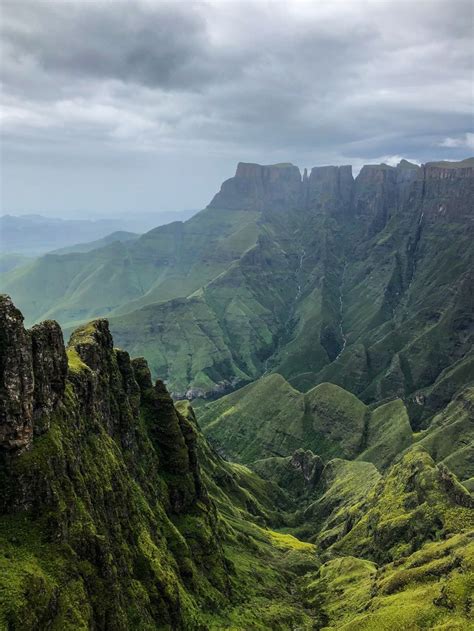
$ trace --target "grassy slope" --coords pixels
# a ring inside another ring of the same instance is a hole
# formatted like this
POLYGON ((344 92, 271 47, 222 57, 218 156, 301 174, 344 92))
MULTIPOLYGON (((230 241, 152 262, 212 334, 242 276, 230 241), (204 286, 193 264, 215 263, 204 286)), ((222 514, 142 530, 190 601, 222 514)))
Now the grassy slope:
MULTIPOLYGON (((0 516, 0 627, 21 631, 48 628, 59 631, 90 629, 176 630, 181 629, 288 630, 298 626, 309 630, 312 624, 308 611, 289 589, 308 570, 317 568, 313 545, 272 531, 265 526, 277 509, 286 510, 289 501, 277 486, 260 479, 245 467, 224 463, 197 434, 192 409, 181 404, 182 419, 186 419, 188 437, 194 434, 198 438, 202 480, 209 491, 193 501, 191 481, 181 466, 182 450, 175 437, 171 442, 155 442, 156 431, 162 432, 176 420, 165 396, 160 403, 157 419, 152 403, 145 403, 139 418, 132 416, 133 400, 122 392, 116 352, 106 356, 97 375, 79 357, 77 346, 69 348, 69 378, 65 403, 50 417, 51 429, 36 439, 32 449, 16 457, 5 470, 2 465, 1 500, 8 502, 11 495, 25 498, 0 516), (127 433, 127 449, 122 448, 120 435, 112 435, 99 416, 81 414, 88 389, 83 387, 91 379, 111 397, 109 404, 103 399, 104 410, 114 409, 127 433), (177 510, 169 506, 173 497, 180 497, 177 510)), ((89 326, 74 334, 73 345, 94 345, 95 328, 89 326)))
POLYGON ((327 460, 334 457, 355 458, 372 462, 380 469, 386 468, 400 452, 412 443, 412 432, 405 407, 402 401, 396 400, 371 410, 355 396, 334 384, 323 383, 304 393, 298 392, 280 375, 273 373, 200 408, 200 419, 205 435, 219 446, 231 457, 247 463, 270 456, 289 456, 296 448, 310 449, 327 460))
POLYGON ((130 246, 114 245, 87 255, 47 256, 27 267, 4 275, 3 286, 26 312, 28 320, 54 316, 67 326, 91 316, 114 314, 112 326, 119 344, 149 359, 154 373, 165 378, 173 392, 211 395, 258 377, 269 370, 277 371, 302 392, 324 382, 336 383, 370 404, 395 397, 403 398, 415 427, 422 428, 469 380, 468 370, 458 368, 472 351, 472 293, 473 241, 469 213, 472 206, 472 179, 451 168, 454 177, 428 180, 425 187, 419 179, 409 188, 404 186, 414 168, 403 164, 401 168, 371 167, 356 183, 353 208, 341 216, 334 206, 334 199, 324 191, 314 201, 314 207, 282 213, 268 209, 262 213, 208 208, 183 224, 177 222, 151 231, 130 246))
POLYGON ((258 232, 255 213, 231 212, 223 213, 213 209, 207 209, 185 222, 177 222, 154 229, 129 244, 115 243, 92 252, 62 255, 50 254, 41 257, 28 266, 5 275, 2 279, 2 291, 9 293, 22 309, 28 323, 45 318, 54 318, 67 328, 91 317, 108 314, 117 309, 128 310, 150 303, 188 295, 223 271, 249 247, 255 242, 258 232))
POLYGON ((184 395, 188 389, 207 394, 221 385, 253 380, 263 371, 266 358, 271 351, 288 307, 288 302, 294 295, 293 279, 288 273, 288 258, 276 242, 267 235, 262 235, 256 246, 248 249, 237 264, 232 265, 223 273, 184 300, 152 305, 120 317, 111 318, 111 328, 118 343, 135 354, 144 354, 149 360, 152 371, 166 378, 172 391, 184 395))
MULTIPOLYGON (((471 602, 474 584, 474 500, 443 465, 436 465, 426 452, 418 448, 411 450, 382 477, 371 463, 331 460, 323 470, 318 484, 298 500, 299 509, 287 521, 287 531, 314 542, 322 563, 317 572, 310 572, 301 586, 301 598, 306 605, 313 608, 315 628, 356 630, 455 629, 470 629, 474 624, 474 614, 471 602)), ((278 467, 266 467, 257 462, 257 470, 270 480, 278 467)), ((286 489, 288 477, 276 476, 286 489)))

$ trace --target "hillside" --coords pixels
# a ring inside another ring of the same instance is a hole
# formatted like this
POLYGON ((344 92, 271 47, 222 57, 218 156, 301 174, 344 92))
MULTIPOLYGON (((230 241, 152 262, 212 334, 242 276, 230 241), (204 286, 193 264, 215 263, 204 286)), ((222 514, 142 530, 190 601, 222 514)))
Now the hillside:
POLYGON ((224 462, 202 441, 191 409, 177 410, 160 380, 153 385, 144 359, 130 360, 128 353, 114 349, 106 320, 99 320, 77 330, 65 350, 58 324, 49 320, 25 332, 21 314, 4 296, 0 302, 2 345, 0 381, 0 450, 2 474, 0 481, 0 627, 19 631, 50 628, 65 630, 191 629, 256 628, 288 629, 296 624, 309 625, 308 611, 288 590, 288 582, 297 581, 302 572, 317 567, 313 546, 288 535, 281 536, 258 524, 270 510, 288 504, 279 488, 256 477, 248 470, 224 462))
POLYGON ((400 454, 417 445, 428 451, 436 461, 448 465, 469 488, 472 483, 474 459, 474 423, 472 386, 465 388, 433 420, 427 429, 420 432, 413 432, 406 407, 399 398, 378 406, 368 406, 352 394, 333 384, 323 383, 304 393, 297 391, 279 374, 271 374, 215 401, 199 407, 200 423, 206 436, 216 448, 230 458, 253 466, 254 462, 274 457, 287 458, 299 449, 310 450, 325 461, 336 457, 373 463, 379 471, 384 471, 399 458, 400 454))
POLYGON ((254 243, 257 231, 254 216, 237 212, 228 218, 210 210, 199 215, 199 220, 192 218, 186 222, 174 222, 157 228, 130 242, 115 242, 87 253, 75 252, 64 255, 48 254, 36 260, 29 266, 2 278, 2 286, 24 310, 29 324, 44 318, 55 318, 66 328, 89 318, 108 314, 115 310, 135 308, 157 300, 164 301, 191 293, 223 271, 248 247, 254 243))
MULTIPOLYGON (((427 451, 437 452, 437 432, 457 420, 456 410, 449 406, 433 430, 402 454, 407 424, 401 401, 382 406, 370 412, 367 448, 356 461, 334 456, 334 449, 326 449, 324 459, 302 448, 286 457, 276 456, 255 462, 254 470, 223 460, 202 435, 190 402, 173 403, 162 381, 152 382, 146 361, 114 348, 107 320, 96 320, 75 330, 66 348, 58 324, 49 320, 25 331, 22 316, 7 296, 0 297, 1 350, 0 389, 0 626, 13 631, 57 630, 198 630, 202 631, 362 629, 469 628, 472 623, 474 498, 449 470, 447 451, 438 465, 427 451), (398 442, 399 459, 391 466, 383 455, 398 442), (382 419, 390 419, 391 433, 381 432, 382 419), (376 464, 362 460, 373 446, 376 464)), ((277 375, 267 376, 269 391, 281 389, 280 401, 287 400, 287 414, 303 398, 314 414, 315 424, 338 442, 339 430, 332 427, 338 418, 349 431, 367 416, 367 406, 337 386, 324 384, 301 395, 277 375)), ((242 390, 250 400, 252 391, 266 386, 258 383, 242 390)), ((351 440, 339 444, 354 456, 351 440)), ((469 391, 455 406, 471 400, 469 391)))
POLYGON ((139 237, 139 234, 125 231, 116 231, 100 239, 83 243, 79 243, 52 251, 51 254, 62 254, 60 255, 75 253, 86 253, 91 251, 108 245, 117 241, 124 243, 125 242, 134 240, 139 237))
POLYGON ((48 255, 27 266, 3 275, 0 284, 22 308, 29 324, 44 318, 57 318, 66 331, 87 318, 108 315, 116 340, 130 352, 147 357, 153 374, 164 377, 175 397, 215 396, 271 372, 278 372, 298 390, 308 390, 322 382, 336 383, 369 404, 396 397, 403 398, 414 426, 421 428, 468 383, 472 353, 473 230, 474 170, 469 160, 458 163, 430 163, 420 168, 403 160, 398 166, 368 165, 353 179, 350 167, 318 167, 302 176, 294 165, 263 166, 239 163, 235 177, 227 180, 207 208, 187 221, 157 228, 130 243, 113 244, 86 254, 48 255))

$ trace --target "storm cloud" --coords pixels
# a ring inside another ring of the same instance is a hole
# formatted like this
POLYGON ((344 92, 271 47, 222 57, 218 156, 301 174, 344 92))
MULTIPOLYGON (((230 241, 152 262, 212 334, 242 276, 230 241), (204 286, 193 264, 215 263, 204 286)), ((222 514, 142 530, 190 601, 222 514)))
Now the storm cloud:
POLYGON ((67 214, 82 210, 103 215, 128 209, 161 210, 205 205, 223 178, 231 175, 236 161, 292 161, 300 166, 351 163, 357 168, 364 162, 396 161, 401 155, 418 161, 461 158, 473 153, 473 4, 468 0, 354 0, 326 2, 93 2, 29 1, 2 2, 1 12, 2 138, 2 212, 34 211, 67 214))

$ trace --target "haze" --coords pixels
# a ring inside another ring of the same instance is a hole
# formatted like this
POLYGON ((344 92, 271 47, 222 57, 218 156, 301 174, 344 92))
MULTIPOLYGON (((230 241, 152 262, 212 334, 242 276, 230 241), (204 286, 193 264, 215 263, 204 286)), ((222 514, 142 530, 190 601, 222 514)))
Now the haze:
POLYGON ((1 13, 2 48, 1 53, 2 96, 1 213, 37 212, 64 217, 117 215, 127 212, 148 212, 205 207, 223 179, 232 176, 237 160, 270 163, 290 160, 299 166, 352 163, 356 170, 366 162, 398 162, 400 155, 415 161, 464 158, 474 147, 472 109, 473 51, 471 37, 474 5, 464 0, 326 2, 204 2, 35 2, 2 2, 1 13))

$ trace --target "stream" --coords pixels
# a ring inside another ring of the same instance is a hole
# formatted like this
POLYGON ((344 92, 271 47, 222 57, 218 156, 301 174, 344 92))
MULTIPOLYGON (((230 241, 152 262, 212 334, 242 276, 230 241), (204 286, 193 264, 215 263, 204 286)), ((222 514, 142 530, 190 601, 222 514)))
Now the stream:
POLYGON ((302 283, 301 274, 306 253, 304 247, 301 251, 298 261, 298 267, 296 271, 297 285, 297 291, 291 305, 288 316, 284 323, 282 335, 279 334, 275 351, 264 361, 264 370, 263 375, 266 375, 270 371, 269 364, 270 360, 278 354, 281 348, 282 338, 287 336, 290 332, 290 325, 294 317, 297 303, 302 294, 302 283))
POLYGON ((343 271, 341 278, 340 291, 339 301, 340 299, 340 324, 339 326, 341 335, 343 342, 342 348, 341 349, 334 360, 335 362, 339 358, 344 351, 347 343, 347 339, 344 333, 343 326, 343 288, 346 269, 347 264, 345 261, 343 271))

